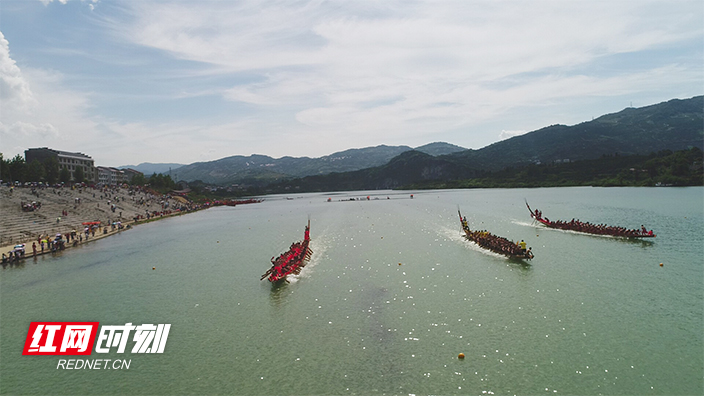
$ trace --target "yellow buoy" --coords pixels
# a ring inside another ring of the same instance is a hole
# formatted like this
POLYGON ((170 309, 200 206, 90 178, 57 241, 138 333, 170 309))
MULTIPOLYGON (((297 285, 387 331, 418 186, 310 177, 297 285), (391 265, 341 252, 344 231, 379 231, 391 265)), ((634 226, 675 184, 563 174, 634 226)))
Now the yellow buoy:
POLYGON ((464 353, 459 353, 458 358, 460 359, 464 359, 465 357, 464 353))

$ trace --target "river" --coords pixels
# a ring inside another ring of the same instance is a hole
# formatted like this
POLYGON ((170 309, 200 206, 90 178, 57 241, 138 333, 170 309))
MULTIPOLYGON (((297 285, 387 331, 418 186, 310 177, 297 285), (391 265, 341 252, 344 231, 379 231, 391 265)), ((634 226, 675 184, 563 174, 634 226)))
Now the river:
POLYGON ((273 196, 258 204, 216 208, 142 225, 110 238, 0 270, 0 391, 4 394, 323 394, 346 395, 387 394, 702 394, 704 365, 704 188, 596 188, 568 188, 447 190, 410 192, 384 191, 273 196), (129 370, 57 370, 58 356, 22 356, 30 322, 97 322, 104 325, 171 323, 164 354, 115 353, 67 357, 129 359, 129 370), (637 228, 643 224, 658 235, 652 240, 625 240, 547 229, 532 223, 524 199, 551 219, 578 220, 637 228), (313 257, 301 274, 279 288, 259 280, 273 256, 287 250, 290 243, 300 240, 310 217, 313 257), (530 264, 514 262, 481 249, 461 236, 457 207, 472 226, 516 241, 524 239, 536 255, 530 264))

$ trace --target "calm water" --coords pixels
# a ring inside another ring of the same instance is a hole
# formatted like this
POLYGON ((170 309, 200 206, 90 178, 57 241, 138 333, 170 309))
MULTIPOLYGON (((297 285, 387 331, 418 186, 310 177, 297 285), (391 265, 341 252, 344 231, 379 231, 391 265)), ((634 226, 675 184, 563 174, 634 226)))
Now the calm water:
POLYGON ((557 189, 436 191, 411 193, 375 192, 370 202, 338 202, 367 193, 315 194, 269 198, 262 204, 214 209, 145 225, 81 248, 0 271, 0 352, 0 392, 16 394, 498 394, 703 394, 704 188, 561 188, 557 189), (58 356, 21 356, 30 321, 98 321, 102 324, 172 323, 164 355, 111 354, 106 357, 132 359, 130 370, 56 370, 58 356), (532 225, 523 199, 552 219, 572 219, 635 227, 645 224, 659 235, 653 242, 629 241, 544 229, 532 225), (483 251, 460 237, 457 205, 473 226, 516 240, 525 239, 537 255, 530 266, 516 263, 483 251), (269 267, 269 259, 302 238, 308 215, 311 219, 313 259, 298 278, 278 289, 258 279, 269 267))

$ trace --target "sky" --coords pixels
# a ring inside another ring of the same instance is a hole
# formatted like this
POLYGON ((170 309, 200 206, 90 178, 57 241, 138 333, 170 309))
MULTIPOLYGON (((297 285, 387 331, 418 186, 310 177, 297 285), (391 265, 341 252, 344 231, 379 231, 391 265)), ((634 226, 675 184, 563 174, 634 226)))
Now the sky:
POLYGON ((34 146, 88 154, 101 166, 136 165, 143 162, 188 164, 237 155, 261 154, 270 156, 319 157, 347 149, 382 145, 420 146, 437 140, 475 149, 553 124, 573 125, 632 106, 641 107, 677 98, 683 99, 704 94, 704 6, 701 0, 516 1, 434 0, 285 1, 3 0, 0 4, 0 152, 8 159, 34 146))

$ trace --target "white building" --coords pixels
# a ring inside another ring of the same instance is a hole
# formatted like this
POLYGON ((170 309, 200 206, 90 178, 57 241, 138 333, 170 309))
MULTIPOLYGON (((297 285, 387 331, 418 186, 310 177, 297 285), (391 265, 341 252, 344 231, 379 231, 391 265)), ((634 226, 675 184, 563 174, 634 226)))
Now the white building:
POLYGON ((78 168, 82 168, 84 176, 84 181, 88 183, 93 183, 97 181, 98 176, 94 164, 94 160, 89 156, 82 153, 75 153, 51 149, 44 147, 42 148, 32 148, 25 150, 25 162, 28 164, 35 160, 44 163, 48 158, 52 157, 56 158, 59 165, 59 169, 66 169, 70 172, 71 180, 75 180, 75 173, 78 168))
POLYGON ((124 172, 116 168, 99 166, 97 167, 98 173, 98 183, 105 185, 116 185, 120 183, 124 182, 124 172))

